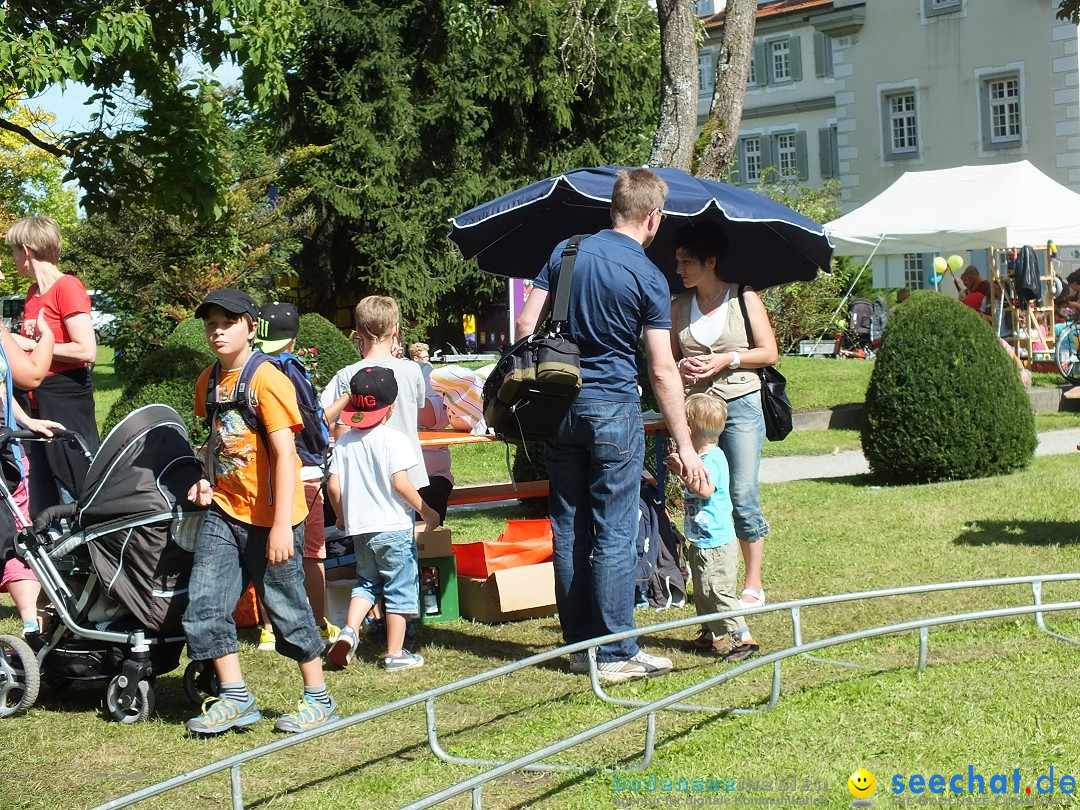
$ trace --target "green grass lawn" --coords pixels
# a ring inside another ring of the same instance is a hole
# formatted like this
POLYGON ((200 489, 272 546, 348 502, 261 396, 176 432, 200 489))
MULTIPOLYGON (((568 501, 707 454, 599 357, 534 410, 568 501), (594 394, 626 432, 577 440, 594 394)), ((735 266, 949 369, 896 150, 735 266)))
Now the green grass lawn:
POLYGON ((109 412, 120 396, 123 386, 114 369, 114 353, 112 348, 107 346, 99 346, 93 373, 93 379, 96 417, 98 428, 100 432, 109 412))
MULTIPOLYGON (((828 780, 825 796, 833 807, 848 804, 847 776, 866 766, 879 780, 875 802, 886 803, 891 774, 966 773, 969 764, 987 775, 1019 768, 1026 787, 1051 768, 1076 775, 1080 728, 1072 719, 1080 651, 1037 632, 1030 620, 1006 620, 931 631, 929 668, 920 676, 914 670, 918 638, 911 634, 871 640, 832 650, 829 656, 891 670, 881 674, 796 659, 783 663, 783 695, 776 709, 746 718, 665 712, 657 717, 657 775, 672 778, 775 779, 784 776, 828 780)), ((1062 495, 1073 491, 1074 458, 1037 458, 1029 469, 1003 478, 907 487, 878 487, 865 477, 763 486, 764 509, 773 527, 766 550, 765 585, 770 601, 924 582, 1075 571, 1080 560, 1080 526, 1062 495)), ((45 695, 28 716, 0 721, 9 754, 0 776, 4 808, 83 808, 272 740, 272 719, 291 708, 300 688, 294 665, 275 654, 256 651, 252 631, 244 631, 240 659, 267 719, 246 733, 207 740, 187 739, 180 724, 194 711, 182 694, 179 670, 158 677, 158 718, 129 728, 105 721, 99 716, 100 687, 80 687, 45 695)), ((422 712, 412 710, 318 740, 243 768, 246 807, 385 809, 402 805, 478 771, 440 762, 426 749, 422 712)), ((551 665, 466 690, 438 702, 442 742, 455 756, 511 758, 614 717, 624 711, 595 701, 585 679, 551 665)), ((424 669, 387 674, 376 665, 377 649, 363 643, 358 664, 327 677, 344 713, 353 713, 491 668, 560 643, 555 618, 491 626, 461 620, 421 631, 424 669)), ((1023 603, 1031 594, 1017 586, 807 609, 802 617, 807 640, 905 619, 1023 603)), ((591 808, 613 806, 612 776, 558 773, 511 775, 483 789, 485 808, 591 808)), ((645 648, 672 656, 677 671, 656 681, 610 687, 620 697, 653 699, 689 685, 725 667, 680 651, 678 644, 691 633, 649 633, 647 625, 692 613, 688 609, 638 612, 645 648)), ((597 767, 634 760, 641 753, 643 722, 556 758, 597 767)), ((220 776, 145 802, 152 809, 228 806, 228 778, 220 776)), ((702 697, 716 705, 760 706, 769 692, 768 666, 702 697)), ((458 539, 486 535, 511 513, 505 509, 451 515, 450 526, 458 539)), ((753 630, 768 652, 788 645, 791 631, 784 614, 754 619, 753 630)), ((1080 634, 1076 615, 1048 616, 1051 625, 1067 634, 1080 634)), ((0 600, 0 632, 18 631, 10 601, 0 600)), ((1047 587, 1047 600, 1080 599, 1080 586, 1047 587)), ((467 798, 443 806, 468 808, 467 798)))

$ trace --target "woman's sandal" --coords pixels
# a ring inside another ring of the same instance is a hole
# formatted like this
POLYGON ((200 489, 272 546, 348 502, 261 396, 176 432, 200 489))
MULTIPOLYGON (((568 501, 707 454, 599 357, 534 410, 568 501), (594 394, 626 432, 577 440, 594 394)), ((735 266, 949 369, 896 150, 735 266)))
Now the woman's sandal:
POLYGON ((740 601, 743 605, 753 607, 765 605, 765 594, 763 589, 758 591, 746 587, 741 593, 740 597, 740 601), (745 599, 749 596, 749 600, 745 599))

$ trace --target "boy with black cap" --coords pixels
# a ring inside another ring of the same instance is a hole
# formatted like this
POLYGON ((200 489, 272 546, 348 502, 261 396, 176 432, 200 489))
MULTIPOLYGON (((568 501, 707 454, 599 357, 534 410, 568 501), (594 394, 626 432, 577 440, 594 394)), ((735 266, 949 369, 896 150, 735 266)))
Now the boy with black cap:
POLYGON ((348 610, 346 624, 328 654, 329 662, 344 667, 352 659, 361 622, 381 596, 385 605, 387 648, 383 663, 388 672, 422 666, 424 658, 403 648, 407 620, 419 613, 418 567, 412 512, 418 511, 430 530, 440 525, 439 514, 423 501, 407 473, 418 461, 407 437, 386 425, 399 393, 394 370, 383 366, 370 366, 357 371, 350 381, 350 397, 339 415, 339 423, 350 429, 338 440, 330 462, 328 493, 336 514, 338 527, 354 538, 357 575, 348 610))
MULTIPOLYGON (((324 560, 326 556, 322 483, 324 478, 327 435, 318 404, 318 398, 311 380, 300 361, 293 355, 300 326, 299 314, 294 304, 273 302, 264 304, 259 314, 255 347, 274 358, 274 362, 287 374, 295 389, 303 417, 305 403, 314 408, 320 412, 310 425, 306 424, 304 434, 297 434, 297 448, 303 462, 300 474, 308 516, 304 524, 302 562, 305 590, 322 638, 328 645, 336 639, 339 629, 325 617, 326 604, 324 560), (311 439, 305 435, 309 429, 320 430, 320 436, 311 439), (319 445, 320 452, 312 453, 308 445, 313 441, 319 445)), ((269 618, 265 617, 258 645, 260 650, 276 650, 276 639, 269 618)))
POLYGON ((211 435, 207 446, 206 477, 190 488, 188 500, 209 507, 196 548, 183 624, 191 660, 212 660, 220 683, 220 696, 205 703, 203 714, 186 722, 187 730, 200 735, 217 734, 256 723, 262 716, 241 675, 236 629, 232 616, 245 576, 251 579, 273 622, 280 652, 298 662, 306 691, 298 709, 277 719, 275 730, 294 733, 322 726, 338 717, 336 702, 327 694, 320 656, 324 647, 303 590, 302 571, 294 550, 300 547, 307 506, 298 483, 300 465, 292 435, 303 426, 293 385, 272 363, 262 363, 252 376, 247 401, 253 405, 260 430, 252 430, 233 401, 233 391, 251 357, 258 309, 253 299, 241 291, 224 287, 209 294, 194 313, 204 321, 206 339, 219 361, 201 374, 196 384, 195 413, 205 417, 211 410, 211 435))

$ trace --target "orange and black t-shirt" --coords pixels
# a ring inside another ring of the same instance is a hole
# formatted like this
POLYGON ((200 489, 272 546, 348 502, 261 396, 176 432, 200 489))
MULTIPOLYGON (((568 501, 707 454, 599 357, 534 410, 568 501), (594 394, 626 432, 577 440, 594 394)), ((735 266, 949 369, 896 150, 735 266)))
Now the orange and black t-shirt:
MULTIPOLYGON (((258 435, 249 428, 237 409, 222 410, 217 419, 218 440, 214 461, 217 478, 213 496, 214 502, 225 512, 240 522, 261 527, 272 527, 275 509, 270 497, 273 464, 269 449, 258 435)), ((253 376, 250 389, 255 411, 267 434, 287 428, 296 433, 303 428, 294 387, 288 378, 271 363, 262 363, 253 376)), ((296 473, 291 524, 295 526, 306 519, 308 511, 301 479, 301 461, 294 451, 296 473)), ((210 366, 197 378, 194 411, 198 417, 206 417, 206 393, 212 371, 210 366)), ((230 400, 241 369, 222 371, 218 401, 230 400)), ((275 500, 285 494, 274 492, 275 500)))

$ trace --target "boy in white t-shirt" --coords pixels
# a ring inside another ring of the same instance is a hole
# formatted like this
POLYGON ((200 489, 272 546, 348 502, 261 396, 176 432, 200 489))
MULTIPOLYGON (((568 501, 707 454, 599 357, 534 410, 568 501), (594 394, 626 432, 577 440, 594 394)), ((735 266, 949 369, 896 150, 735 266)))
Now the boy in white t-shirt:
POLYGON ((440 525, 439 515, 422 500, 410 479, 407 471, 419 462, 407 437, 385 425, 392 412, 399 390, 393 369, 382 366, 370 366, 359 370, 350 381, 350 398, 339 416, 339 423, 351 429, 338 440, 331 457, 328 493, 337 516, 337 527, 353 537, 358 579, 351 595, 346 624, 328 654, 329 662, 343 668, 353 657, 361 622, 375 603, 382 597, 386 611, 387 649, 383 665, 390 671, 423 666, 423 657, 402 648, 408 619, 419 614, 419 585, 417 554, 413 531, 413 511, 418 511, 430 530, 440 525))

